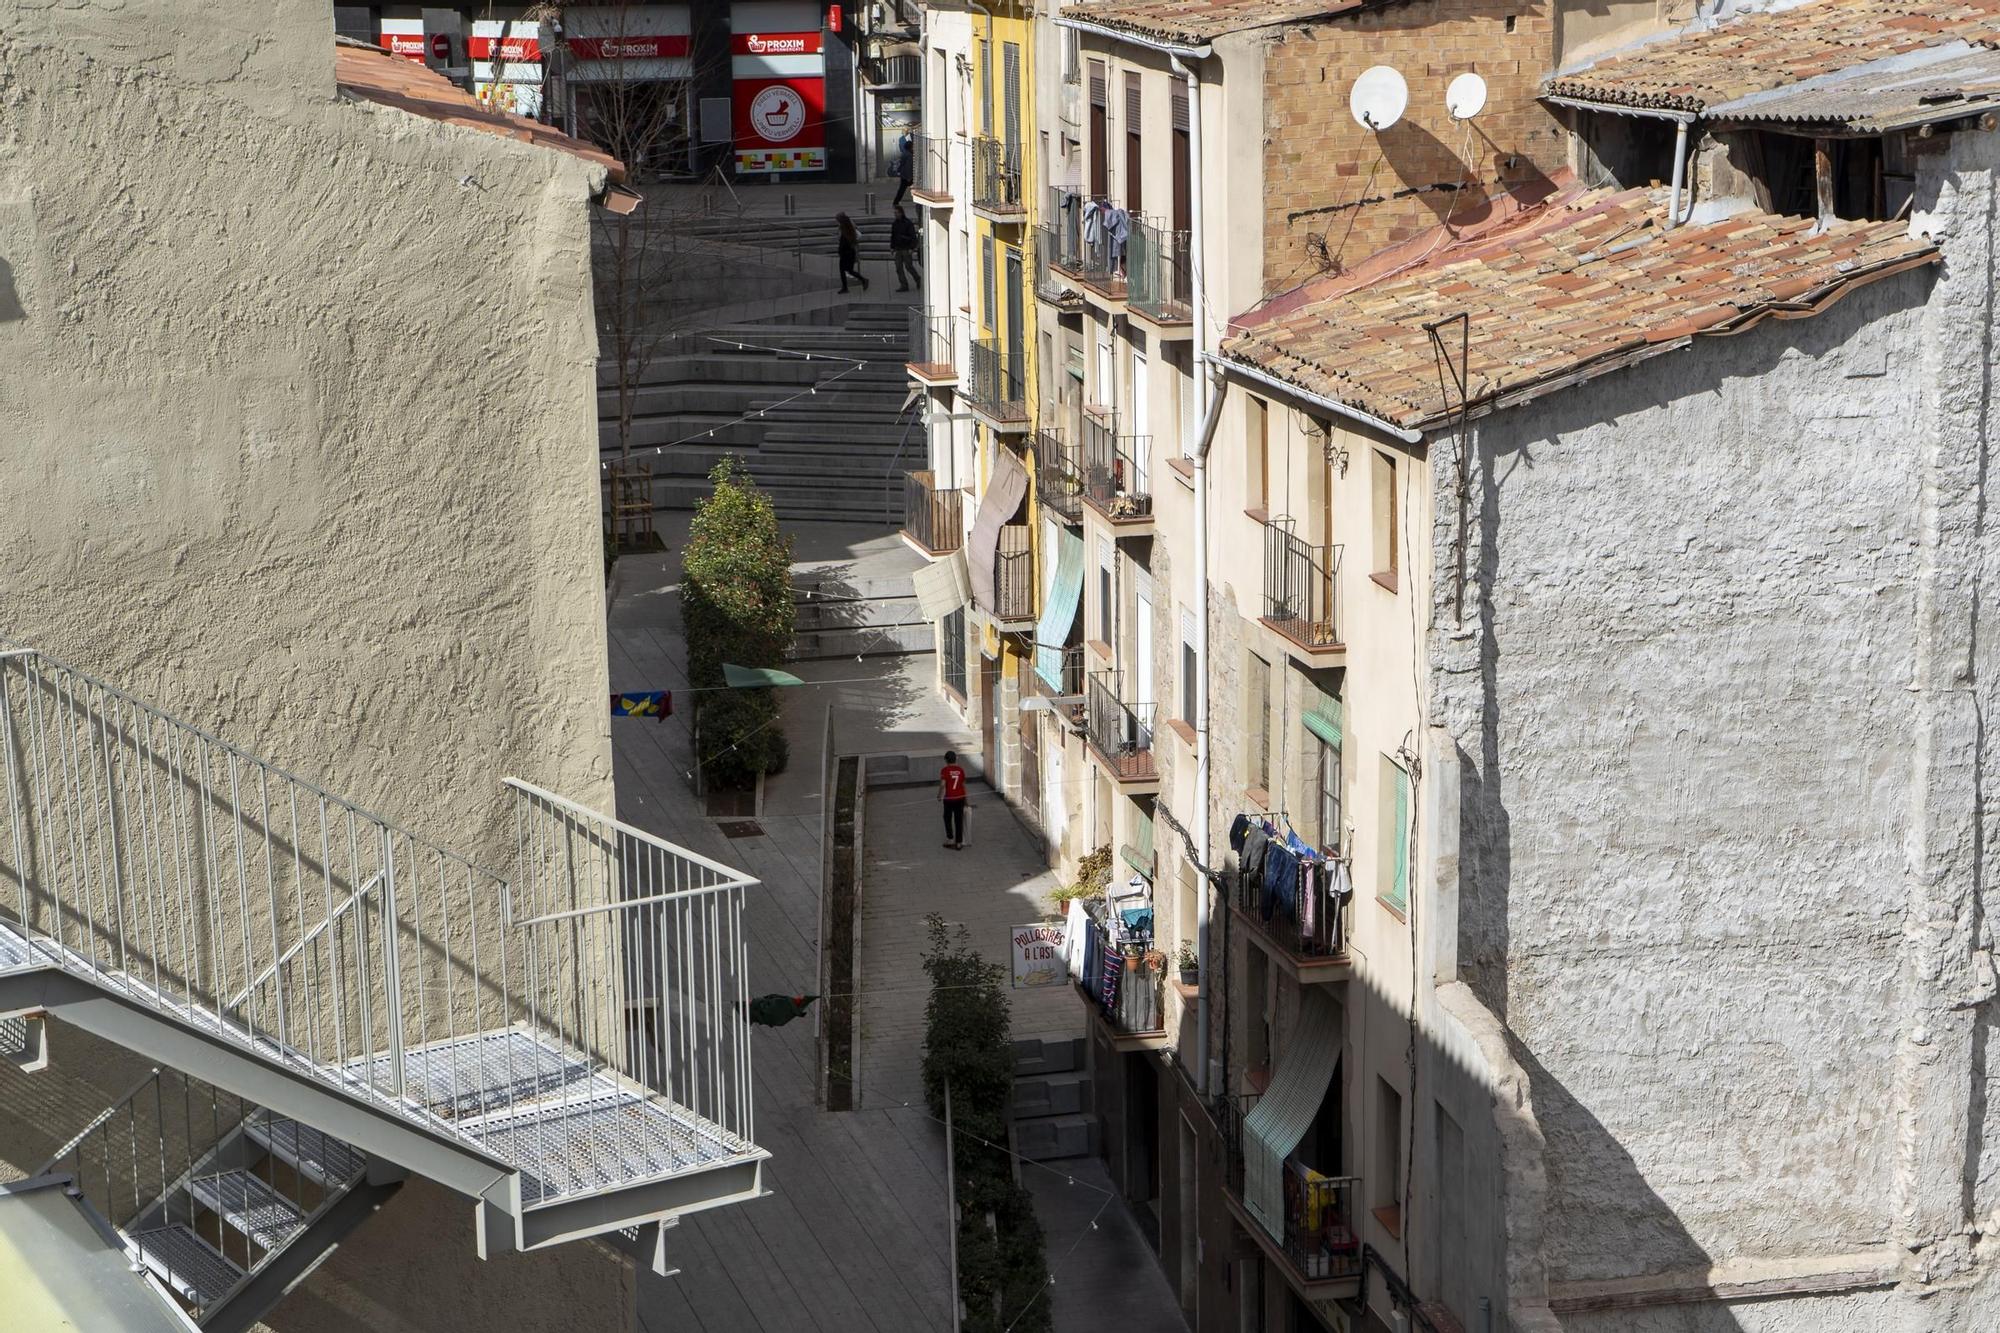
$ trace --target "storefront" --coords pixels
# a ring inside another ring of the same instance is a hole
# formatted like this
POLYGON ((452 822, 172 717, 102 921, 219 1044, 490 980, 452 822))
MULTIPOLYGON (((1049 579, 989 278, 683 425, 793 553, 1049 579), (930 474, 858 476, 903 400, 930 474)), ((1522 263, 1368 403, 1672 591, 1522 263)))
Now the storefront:
POLYGON ((820 6, 798 0, 747 0, 732 7, 731 61, 734 163, 738 175, 802 172, 824 173, 827 168, 827 82, 820 6))
POLYGON ((560 119, 568 132, 602 146, 637 172, 651 176, 684 176, 692 173, 694 75, 689 7, 683 4, 653 5, 638 4, 610 6, 574 5, 564 10, 560 119))

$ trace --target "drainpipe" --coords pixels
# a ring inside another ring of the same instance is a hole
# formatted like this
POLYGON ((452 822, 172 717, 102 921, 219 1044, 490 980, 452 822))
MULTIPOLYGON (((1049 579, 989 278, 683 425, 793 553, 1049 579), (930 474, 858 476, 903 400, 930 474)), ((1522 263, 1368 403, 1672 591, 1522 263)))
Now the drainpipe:
MULTIPOLYGON (((1211 829, 1210 825, 1209 576, 1208 496, 1206 459, 1218 422, 1223 393, 1210 393, 1209 376, 1204 374, 1207 339, 1200 83, 1197 71, 1178 54, 1168 56, 1172 67, 1188 88, 1191 288, 1193 347, 1190 369, 1195 378, 1197 408, 1202 417, 1201 433, 1193 451, 1197 601, 1196 650, 1198 669, 1196 695, 1196 800, 1194 840, 1201 865, 1210 864, 1211 829)), ((1213 887, 1205 879, 1198 896, 1196 955, 1202 986, 1198 1000, 1198 1090, 1206 1095, 1210 1086, 1210 996, 1215 986, 1210 971, 1210 900, 1213 887)))
POLYGON ((1670 196, 1670 209, 1667 225, 1668 229, 1676 228, 1684 221, 1681 203, 1687 160, 1689 121, 1682 118, 1676 125, 1676 139, 1670 196))

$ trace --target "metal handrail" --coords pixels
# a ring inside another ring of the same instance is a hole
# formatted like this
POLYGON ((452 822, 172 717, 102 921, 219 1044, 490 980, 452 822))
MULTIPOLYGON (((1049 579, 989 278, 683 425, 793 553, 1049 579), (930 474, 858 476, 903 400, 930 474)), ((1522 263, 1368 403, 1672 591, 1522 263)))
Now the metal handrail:
POLYGON ((952 366, 956 365, 954 317, 948 314, 929 314, 920 307, 911 307, 909 314, 909 338, 907 362, 914 366, 952 366))
POLYGON ((1005 211, 1018 211, 1022 206, 1021 188, 1022 180, 1019 144, 986 136, 973 139, 973 206, 1005 211))
POLYGON ((1189 232, 1168 230, 1134 219, 1131 230, 1128 263, 1128 303, 1133 309, 1159 320, 1175 322, 1191 318, 1192 278, 1189 232))
POLYGON ((1032 552, 1029 531, 1024 525, 1008 525, 1001 529, 995 553, 994 583, 997 616, 1003 620, 1013 621, 1031 618, 1034 614, 1034 588, 1032 552))
POLYGON ((963 491, 936 487, 933 473, 926 471, 905 473, 905 520, 903 530, 928 552, 938 556, 957 549, 963 542, 963 491))
POLYGON ((970 372, 964 392, 969 402, 993 416, 1007 420, 1026 420, 1025 379, 1021 358, 1003 346, 997 337, 976 341, 970 349, 970 372))
POLYGON ((1126 702, 1121 699, 1122 677, 1117 671, 1103 671, 1089 678, 1086 697, 1086 731, 1093 748, 1126 779, 1150 776, 1155 771, 1152 751, 1155 705, 1150 701, 1126 702))
POLYGON ((1339 611, 1340 567, 1343 548, 1340 544, 1313 545, 1298 537, 1294 518, 1279 516, 1265 522, 1265 621, 1289 638, 1307 648, 1337 647, 1342 643, 1339 611))
POLYGON ((950 192, 948 148, 949 140, 939 136, 919 136, 912 138, 912 190, 935 198, 950 199, 950 192))
POLYGON ((1082 471, 1074 447, 1065 441, 1059 428, 1045 428, 1034 433, 1032 441, 1036 462, 1036 488, 1039 502, 1071 524, 1081 523, 1083 491, 1082 471))
POLYGON ((1086 414, 1084 422, 1083 479, 1086 498, 1099 510, 1112 518, 1136 518, 1151 514, 1152 502, 1149 483, 1140 466, 1150 447, 1149 436, 1119 436, 1115 413, 1105 417, 1086 414))

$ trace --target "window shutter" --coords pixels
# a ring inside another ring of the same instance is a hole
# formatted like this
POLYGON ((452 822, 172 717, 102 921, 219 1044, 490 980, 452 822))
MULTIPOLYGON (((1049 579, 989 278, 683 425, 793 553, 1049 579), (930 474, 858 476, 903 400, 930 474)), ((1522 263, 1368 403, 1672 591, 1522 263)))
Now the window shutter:
POLYGON ((1138 134, 1141 129, 1141 93, 1138 73, 1127 71, 1125 78, 1125 107, 1126 129, 1128 134, 1138 134))
POLYGON ((1315 688, 1315 698, 1302 720, 1308 731, 1337 750, 1342 744, 1342 704, 1337 698, 1315 688))
POLYGON ((981 251, 982 295, 983 299, 982 316, 985 326, 990 327, 994 324, 997 307, 997 295, 995 257, 992 237, 988 235, 982 238, 981 251))
POLYGON ((991 137, 993 129, 992 55, 990 41, 983 38, 979 42, 981 129, 983 135, 991 137))
POLYGON ((1106 70, 1104 62, 1100 60, 1091 60, 1089 64, 1089 88, 1090 100, 1093 105, 1102 107, 1107 105, 1108 94, 1106 70))
POLYGON ((1399 765, 1394 767, 1395 777, 1395 817, 1396 843, 1393 853, 1393 878, 1391 902, 1399 910, 1407 912, 1409 867, 1409 779, 1406 771, 1399 765))
POLYGON ((1009 159, 1017 158, 1021 134, 1020 96, 1021 92, 1021 49, 1017 43, 1005 43, 1003 50, 1004 138, 1010 149, 1009 159))
POLYGON ((1172 129, 1179 131, 1188 131, 1190 127, 1189 114, 1189 96, 1183 81, 1174 88, 1171 98, 1172 129))

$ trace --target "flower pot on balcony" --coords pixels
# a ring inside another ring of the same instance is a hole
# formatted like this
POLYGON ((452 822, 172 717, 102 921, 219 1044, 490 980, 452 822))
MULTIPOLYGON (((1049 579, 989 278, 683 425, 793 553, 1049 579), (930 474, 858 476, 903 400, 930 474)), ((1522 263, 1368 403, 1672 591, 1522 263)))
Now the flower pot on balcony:
POLYGON ((1197 967, 1189 966, 1179 968, 1179 980, 1181 985, 1187 987, 1194 987, 1198 985, 1199 971, 1197 967))

